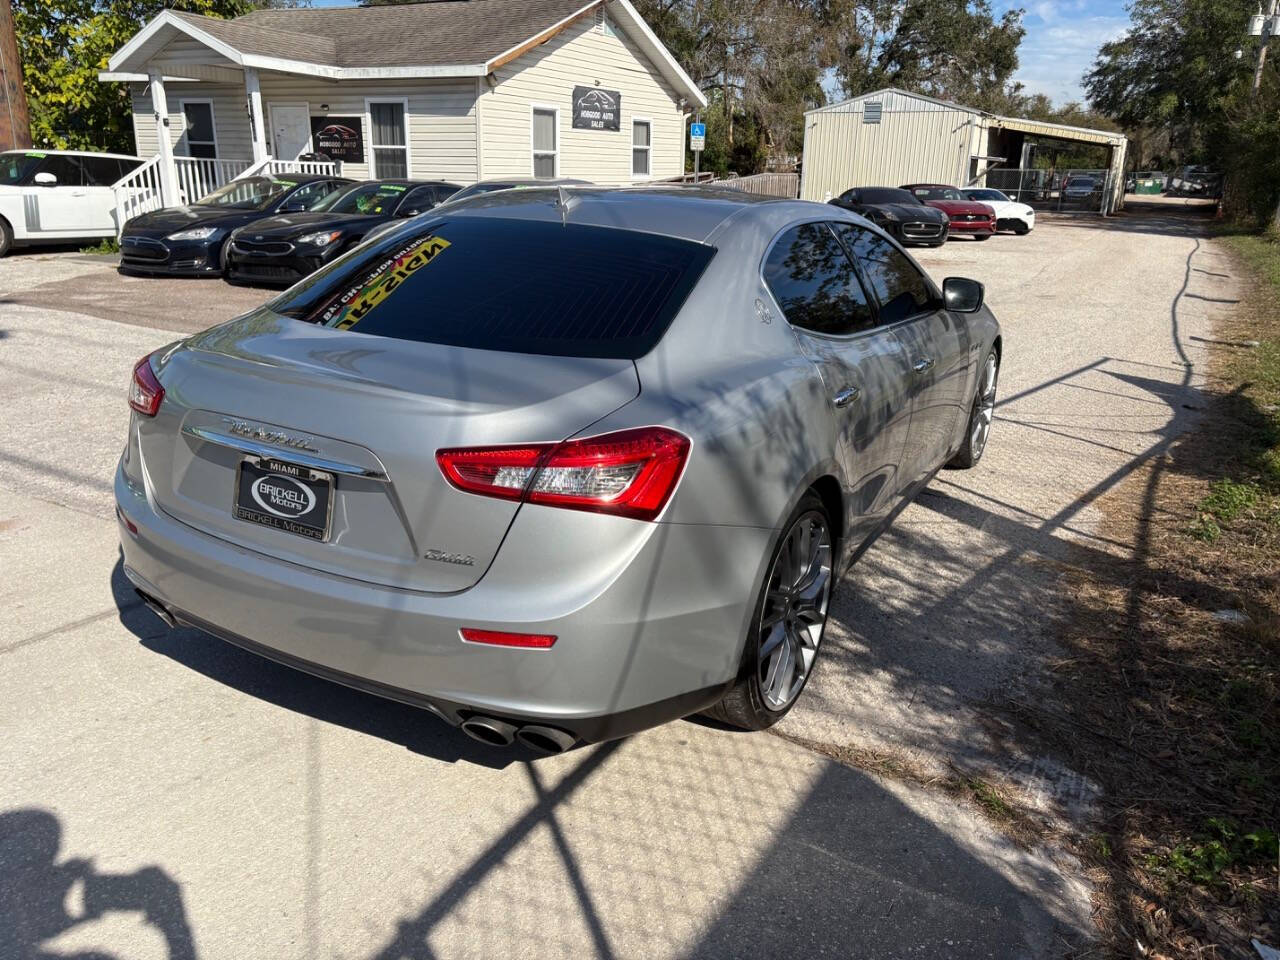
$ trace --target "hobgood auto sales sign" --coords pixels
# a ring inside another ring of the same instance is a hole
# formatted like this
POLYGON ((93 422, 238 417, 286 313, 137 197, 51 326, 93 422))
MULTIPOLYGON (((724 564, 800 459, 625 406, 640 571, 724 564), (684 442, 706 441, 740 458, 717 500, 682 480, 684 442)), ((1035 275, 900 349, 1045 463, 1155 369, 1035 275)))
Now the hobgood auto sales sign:
POLYGON ((572 127, 582 129, 616 131, 620 130, 620 115, 621 97, 619 91, 607 90, 597 87, 575 86, 573 92, 573 106, 572 127))
POLYGON ((357 116, 311 116, 312 148, 315 152, 327 155, 330 159, 355 163, 364 163, 364 150, 362 118, 357 116))

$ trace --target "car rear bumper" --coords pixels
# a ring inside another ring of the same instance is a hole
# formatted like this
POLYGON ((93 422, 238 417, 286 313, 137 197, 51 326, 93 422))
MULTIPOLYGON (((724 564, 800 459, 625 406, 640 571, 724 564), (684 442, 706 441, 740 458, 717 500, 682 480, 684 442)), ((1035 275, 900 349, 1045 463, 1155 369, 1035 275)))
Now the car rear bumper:
POLYGON ((611 567, 585 597, 574 581, 573 566, 596 559, 582 556, 591 522, 636 524, 640 521, 529 506, 521 509, 496 560, 474 588, 451 594, 426 594, 321 573, 209 536, 156 510, 144 490, 118 469, 114 488, 119 508, 137 532, 120 523, 125 574, 137 588, 165 607, 177 620, 291 666, 368 691, 427 708, 454 724, 474 714, 559 727, 588 742, 616 737, 697 711, 713 702, 735 676, 760 574, 775 534, 761 528, 657 523, 630 557, 600 557, 597 566, 611 567), (464 626, 557 636, 551 650, 523 650, 464 643, 458 632, 464 626))

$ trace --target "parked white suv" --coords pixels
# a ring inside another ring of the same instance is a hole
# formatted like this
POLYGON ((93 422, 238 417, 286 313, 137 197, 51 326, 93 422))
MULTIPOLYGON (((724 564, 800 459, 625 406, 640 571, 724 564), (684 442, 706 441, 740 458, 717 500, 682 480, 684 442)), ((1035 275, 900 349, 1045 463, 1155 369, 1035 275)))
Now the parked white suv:
POLYGON ((116 236, 114 184, 144 162, 137 157, 103 153, 49 150, 19 150, 0 153, 0 257, 7 255, 14 247, 33 244, 67 242, 116 236))

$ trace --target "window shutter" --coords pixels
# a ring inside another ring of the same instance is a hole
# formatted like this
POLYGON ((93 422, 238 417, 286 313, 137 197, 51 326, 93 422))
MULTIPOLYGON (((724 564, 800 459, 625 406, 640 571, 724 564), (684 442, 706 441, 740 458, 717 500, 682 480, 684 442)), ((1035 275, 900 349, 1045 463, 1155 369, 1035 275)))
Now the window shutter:
POLYGON ((882 102, 876 101, 864 103, 863 110, 863 123, 872 124, 880 124, 882 115, 882 102))

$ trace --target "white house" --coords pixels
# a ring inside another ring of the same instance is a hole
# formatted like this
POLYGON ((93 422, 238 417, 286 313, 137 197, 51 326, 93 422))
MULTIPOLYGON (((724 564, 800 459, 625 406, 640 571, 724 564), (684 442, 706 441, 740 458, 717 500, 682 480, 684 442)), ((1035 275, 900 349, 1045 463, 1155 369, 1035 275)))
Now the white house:
POLYGON ((307 154, 322 153, 338 163, 343 176, 442 179, 463 184, 496 177, 576 177, 599 183, 629 183, 676 176, 683 173, 686 115, 707 101, 627 0, 438 0, 392 6, 260 10, 230 21, 165 10, 113 55, 99 80, 130 84, 137 155, 154 159, 129 186, 133 197, 152 179, 165 204, 198 193, 252 169, 283 168, 307 154))

